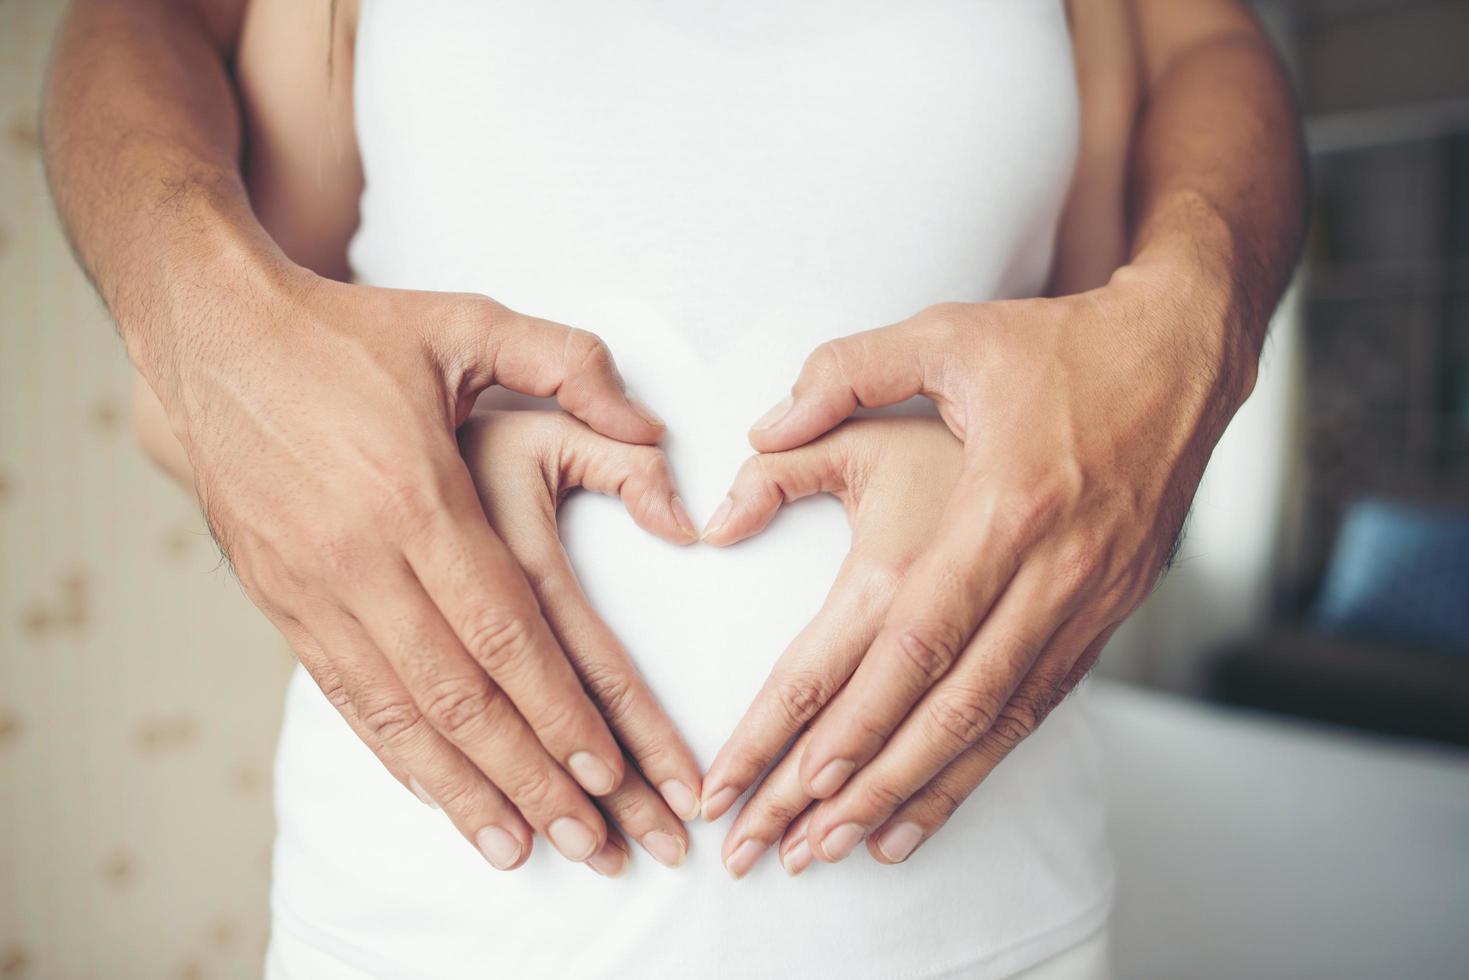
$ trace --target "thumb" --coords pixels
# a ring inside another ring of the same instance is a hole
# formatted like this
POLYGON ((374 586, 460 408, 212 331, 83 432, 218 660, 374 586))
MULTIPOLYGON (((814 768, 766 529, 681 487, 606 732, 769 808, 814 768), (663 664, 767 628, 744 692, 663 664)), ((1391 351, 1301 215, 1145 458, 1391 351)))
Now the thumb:
POLYGON ((747 459, 737 474, 726 499, 714 513, 702 535, 703 541, 716 546, 725 546, 756 534, 768 525, 783 504, 822 492, 842 496, 847 486, 845 456, 836 439, 829 437, 791 450, 760 454, 747 459))
POLYGON ((608 346, 593 333, 518 313, 484 297, 474 297, 470 304, 471 312, 458 333, 470 363, 463 383, 475 394, 492 384, 535 397, 555 397, 562 408, 600 433, 626 443, 655 444, 665 432, 663 420, 627 392, 608 346))
POLYGON ((778 451, 801 445, 834 427, 861 406, 877 407, 895 404, 919 394, 929 394, 927 379, 935 341, 925 319, 915 318, 901 323, 862 332, 824 343, 807 358, 790 395, 756 422, 749 434, 751 444, 760 452, 778 451))

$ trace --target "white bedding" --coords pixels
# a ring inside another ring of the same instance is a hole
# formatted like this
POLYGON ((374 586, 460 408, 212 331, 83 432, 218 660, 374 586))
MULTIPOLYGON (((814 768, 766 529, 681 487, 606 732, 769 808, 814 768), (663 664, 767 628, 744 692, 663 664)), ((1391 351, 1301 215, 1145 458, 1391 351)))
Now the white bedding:
POLYGON ((1117 976, 1127 978, 1436 978, 1469 977, 1469 753, 1208 705, 1103 681, 1096 683, 1091 707, 1106 756, 1120 888, 1113 929, 1117 976))

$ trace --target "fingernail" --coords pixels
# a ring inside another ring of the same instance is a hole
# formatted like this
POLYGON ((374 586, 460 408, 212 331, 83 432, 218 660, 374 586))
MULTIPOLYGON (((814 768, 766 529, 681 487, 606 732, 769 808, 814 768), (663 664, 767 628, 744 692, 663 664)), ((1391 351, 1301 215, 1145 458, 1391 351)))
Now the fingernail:
POLYGON ((618 877, 626 869, 628 862, 628 855, 614 844, 609 841, 606 845, 586 862, 589 867, 602 876, 612 878, 618 877))
POLYGON ((685 845, 677 836, 660 831, 652 831, 642 838, 643 847, 660 863, 671 868, 681 865, 686 854, 685 845))
POLYGON ((706 539, 720 530, 727 521, 733 508, 733 502, 732 497, 727 496, 721 503, 705 526, 702 537, 706 539))
POLYGON ((812 780, 810 787, 814 796, 820 799, 828 798, 838 790, 856 769, 855 763, 849 760, 839 759, 827 763, 812 780))
POLYGON ((880 836, 877 842, 877 848, 888 860, 896 863, 905 860, 914 850, 923 838, 923 830, 917 825, 910 822, 904 822, 892 826, 880 836))
POLYGON ((570 817, 561 817, 551 822, 547 829, 547 835, 553 844, 561 854, 570 860, 579 862, 588 860, 597 850, 597 840, 590 828, 578 819, 570 817))
POLYGON ((753 866, 767 848, 765 844, 759 841, 751 839, 743 842, 732 852, 725 862, 726 869, 733 878, 737 880, 743 877, 753 866))
POLYGON ((715 821, 730 808, 738 797, 738 791, 733 787, 725 787, 704 800, 702 810, 702 816, 707 821, 715 821))
POLYGON ((768 429, 773 426, 786 416, 793 404, 793 396, 787 396, 758 419, 752 428, 756 430, 768 429))
POLYGON ((683 502, 678 495, 674 495, 671 500, 671 507, 675 521, 683 533, 691 539, 697 539, 699 535, 683 502))
POLYGON ((650 408, 646 404, 636 397, 631 395, 627 395, 627 401, 636 413, 646 421, 656 426, 665 426, 664 421, 650 408))
POLYGON ((615 777, 612 770, 601 760, 589 752, 581 751, 572 754, 568 760, 568 765, 576 779, 590 794, 601 796, 611 792, 615 784, 615 777))
POLYGON ((509 832, 497 826, 487 826, 479 831, 476 837, 476 845, 488 862, 498 870, 509 870, 515 866, 520 859, 523 849, 521 843, 509 832))
POLYGON ((866 832, 861 825, 854 823, 847 823, 839 826, 828 833, 823 840, 822 848, 829 861, 840 861, 850 854, 857 844, 864 839, 866 832))
POLYGON ((699 815, 700 809, 698 798, 688 785, 677 779, 670 779, 660 784, 659 788, 663 797, 675 814, 685 821, 693 820, 699 815))
POLYGON ((411 790, 423 803, 431 808, 436 810, 440 809, 438 805, 427 792, 421 784, 417 781, 415 777, 410 776, 409 781, 409 786, 411 790))
POLYGON ((802 839, 787 852, 783 861, 783 867, 787 874, 792 877, 798 876, 811 864, 813 857, 809 844, 806 840, 802 839))

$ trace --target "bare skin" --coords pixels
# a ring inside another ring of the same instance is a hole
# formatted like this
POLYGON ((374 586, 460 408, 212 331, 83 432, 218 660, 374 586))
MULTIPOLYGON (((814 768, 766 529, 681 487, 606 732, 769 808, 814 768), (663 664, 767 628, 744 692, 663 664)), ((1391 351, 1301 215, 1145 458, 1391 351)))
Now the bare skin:
MULTIPOLYGON (((341 283, 359 179, 342 71, 350 71, 350 35, 296 32, 293 59, 335 51, 335 75, 252 70, 250 38, 276 37, 294 5, 257 0, 242 30, 239 5, 201 5, 198 20, 164 14, 165 4, 78 3, 62 38, 48 98, 46 145, 60 209, 194 475, 203 505, 248 589, 393 772, 467 804, 450 814, 468 837, 507 821, 504 799, 542 833, 563 813, 587 825, 593 856, 615 845, 569 758, 586 750, 624 780, 621 749, 648 741, 592 723, 596 701, 575 690, 576 656, 540 614, 516 549, 491 531, 452 438, 479 390, 491 382, 549 395, 602 435, 651 445, 662 431, 623 396, 608 354, 587 335, 509 311, 484 298, 380 291, 341 283), (502 687, 516 718, 515 737, 448 738, 394 659, 394 630, 366 612, 397 590, 417 597, 403 617, 446 663, 504 665, 481 637, 508 622, 528 641, 502 687), (239 166, 240 130, 222 64, 240 43, 240 85, 254 138, 244 167, 256 199, 247 199, 239 166), (559 704, 586 702, 572 733, 536 725, 559 704), (301 115, 268 111, 272 91, 299 94, 322 88, 301 115), (527 799, 526 757, 552 778, 551 802, 527 799), (322 594, 324 609, 292 608, 282 596, 322 594), (322 216, 298 220, 312 196, 329 202, 322 216), (528 677, 563 679, 533 691, 528 677)), ((921 393, 935 399, 952 435, 921 441, 960 469, 932 521, 907 526, 880 624, 856 624, 803 666, 799 691, 785 658, 701 785, 704 814, 717 818, 792 738, 801 741, 734 823, 725 858, 777 845, 787 861, 839 860, 864 838, 878 861, 900 862, 922 844, 1096 659, 1106 638, 1155 581, 1217 436, 1250 390, 1266 322, 1299 246, 1302 195, 1298 137, 1282 74, 1253 23, 1235 0, 1112 0, 1071 10, 1084 113, 1081 163, 1063 222, 1050 300, 933 307, 900 324, 835 341, 816 351, 782 409, 751 430, 757 451, 795 454, 862 404, 884 404, 921 393)), ((710 544, 728 544, 759 524, 760 506, 737 481, 729 509, 704 532, 710 544)), ((651 783, 701 787, 685 748, 639 764, 651 783)), ((655 731, 667 719, 649 704, 637 732, 655 731)), ((882 433, 835 435, 847 447, 882 433)), ((335 31, 351 31, 345 5, 335 31)))
MULTIPOLYGON (((648 447, 664 433, 656 416, 626 395, 608 350, 594 335, 508 310, 487 297, 384 290, 341 282, 359 180, 341 77, 325 74, 327 54, 338 72, 350 70, 350 9, 329 22, 327 5, 257 4, 246 21, 244 3, 99 3, 75 4, 59 38, 44 114, 48 170, 63 217, 181 451, 207 519, 245 588, 357 733, 404 783, 436 801, 497 868, 517 867, 529 856, 532 828, 571 860, 595 862, 610 840, 603 810, 636 771, 663 794, 651 801, 665 824, 694 814, 699 786, 699 767, 623 651, 596 638, 564 649, 520 563, 490 527, 455 437, 480 391, 492 384, 549 397, 607 438, 648 447), (238 46, 276 39, 301 58, 296 79, 241 65, 239 94, 225 71, 238 46), (246 160, 257 200, 246 195, 237 94, 243 95, 257 135, 246 160), (273 112, 282 82, 295 83, 305 111, 295 116, 273 112)), ((659 503, 690 542, 697 536, 670 485, 659 503)))
MULTIPOLYGON (((840 861, 865 840, 874 859, 897 864, 913 854, 1094 664, 1110 635, 1144 598, 1162 572, 1214 445, 1252 387, 1268 320, 1296 258, 1303 225, 1301 144, 1282 69, 1249 13, 1233 0, 1136 0, 1120 5, 1073 4, 1077 57, 1083 95, 1082 165, 1066 215, 1054 298, 933 306, 900 323, 828 342, 810 356, 787 399, 755 424, 749 438, 758 451, 780 455, 819 437, 857 409, 927 396, 963 447, 963 465, 941 516, 918 549, 893 566, 899 580, 877 625, 858 618, 817 655, 789 651, 705 776, 705 813, 718 818, 793 738, 797 745, 746 806, 725 844, 727 858, 780 844, 787 861, 840 861), (1136 56, 1131 76, 1117 51, 1130 36, 1136 56), (1126 259, 1114 271, 1104 256, 1120 246, 1126 259), (1135 91, 1138 113, 1114 112, 1135 91)), ((728 544, 769 505, 736 482, 728 506, 704 532, 706 542, 728 544)))

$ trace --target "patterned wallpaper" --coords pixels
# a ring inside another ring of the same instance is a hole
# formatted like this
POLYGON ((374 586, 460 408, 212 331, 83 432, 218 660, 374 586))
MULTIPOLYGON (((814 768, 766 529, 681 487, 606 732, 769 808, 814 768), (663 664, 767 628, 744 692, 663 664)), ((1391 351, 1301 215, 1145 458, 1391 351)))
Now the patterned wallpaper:
POLYGON ((122 347, 64 243, 45 188, 38 148, 36 111, 47 48, 61 10, 61 0, 0 1, 0 978, 178 978, 259 977, 267 929, 271 757, 290 660, 284 646, 223 570, 192 502, 152 470, 132 443, 127 414, 129 374, 122 347))

